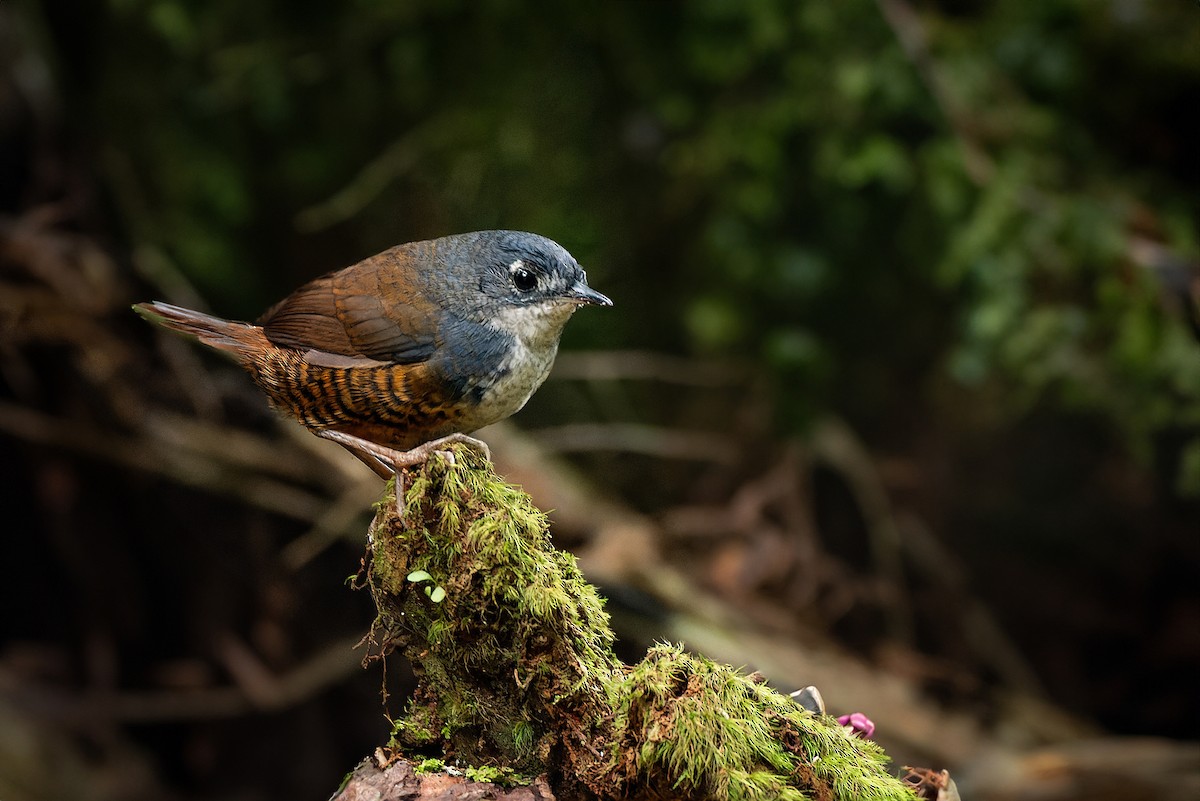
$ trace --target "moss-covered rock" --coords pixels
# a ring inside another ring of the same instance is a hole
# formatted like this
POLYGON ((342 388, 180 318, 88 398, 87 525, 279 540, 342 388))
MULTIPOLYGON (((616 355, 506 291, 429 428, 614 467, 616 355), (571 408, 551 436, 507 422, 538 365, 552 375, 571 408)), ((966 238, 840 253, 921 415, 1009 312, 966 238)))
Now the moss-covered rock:
POLYGON ((610 688, 613 710, 614 768, 628 786, 651 785, 664 797, 797 801, 804 799, 912 799, 912 794, 886 771, 887 760, 875 743, 861 739, 829 717, 814 715, 773 689, 729 667, 666 645, 659 645, 610 688))
POLYGON ((639 665, 628 669, 616 659, 602 599, 581 575, 572 556, 552 546, 545 517, 524 492, 501 481, 478 453, 458 448, 453 459, 435 458, 409 475, 401 511, 391 495, 382 502, 372 527, 368 571, 379 614, 372 635, 383 652, 400 649, 412 662, 419 686, 389 745, 399 753, 439 757, 474 766, 501 766, 520 775, 548 774, 562 797, 721 799, 913 799, 913 793, 889 773, 879 747, 853 736, 831 718, 812 715, 784 696, 738 672, 670 646, 655 647, 639 665))

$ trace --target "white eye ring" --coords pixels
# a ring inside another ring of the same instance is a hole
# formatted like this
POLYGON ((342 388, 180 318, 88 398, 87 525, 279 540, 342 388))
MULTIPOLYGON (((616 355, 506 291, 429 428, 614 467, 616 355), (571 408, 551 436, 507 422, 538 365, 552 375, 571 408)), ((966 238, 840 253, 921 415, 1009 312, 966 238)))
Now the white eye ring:
POLYGON ((538 281, 537 273, 533 270, 522 260, 518 259, 513 262, 509 265, 509 273, 514 287, 521 292, 529 292, 536 288, 538 281))

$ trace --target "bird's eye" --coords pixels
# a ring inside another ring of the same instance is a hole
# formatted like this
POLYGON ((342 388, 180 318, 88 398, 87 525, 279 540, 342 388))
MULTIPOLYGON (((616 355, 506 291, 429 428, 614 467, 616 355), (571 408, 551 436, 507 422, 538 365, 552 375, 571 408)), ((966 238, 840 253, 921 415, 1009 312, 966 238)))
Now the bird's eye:
POLYGON ((537 284, 537 274, 522 261, 516 261, 510 267, 510 274, 513 285, 519 292, 528 292, 534 289, 537 284))

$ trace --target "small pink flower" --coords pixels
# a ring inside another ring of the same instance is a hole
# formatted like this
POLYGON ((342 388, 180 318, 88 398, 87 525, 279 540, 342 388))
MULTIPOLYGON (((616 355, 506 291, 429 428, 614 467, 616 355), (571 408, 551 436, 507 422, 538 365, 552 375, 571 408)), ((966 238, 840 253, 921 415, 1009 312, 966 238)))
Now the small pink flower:
POLYGON ((851 728, 856 735, 865 739, 870 739, 873 735, 875 731, 875 724, 862 713, 857 712, 841 716, 837 718, 839 724, 851 728))

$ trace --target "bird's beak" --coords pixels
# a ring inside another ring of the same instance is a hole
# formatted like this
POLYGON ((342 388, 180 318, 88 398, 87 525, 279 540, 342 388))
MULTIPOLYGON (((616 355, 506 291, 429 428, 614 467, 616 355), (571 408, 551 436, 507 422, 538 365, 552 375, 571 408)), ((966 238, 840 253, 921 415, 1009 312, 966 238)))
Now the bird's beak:
POLYGON ((606 296, 594 290, 582 281, 578 281, 566 294, 566 298, 581 304, 589 304, 601 306, 612 306, 613 302, 606 296))

